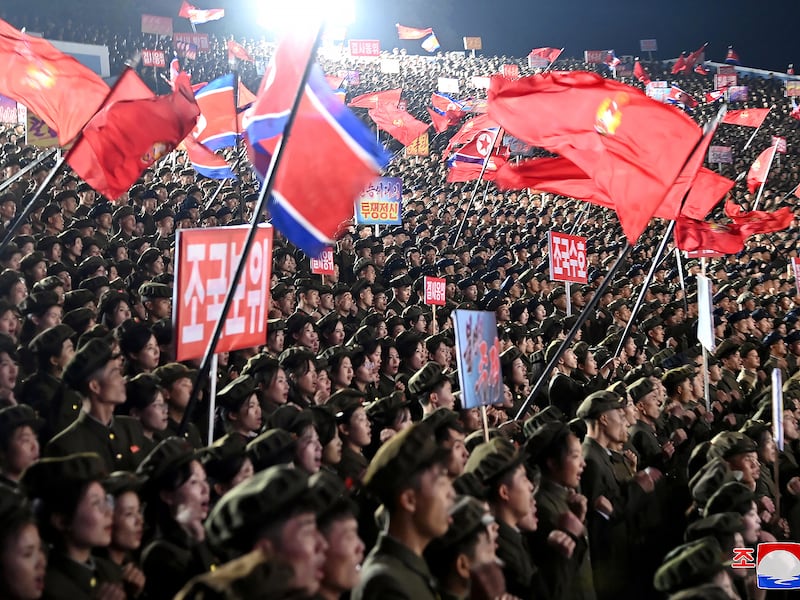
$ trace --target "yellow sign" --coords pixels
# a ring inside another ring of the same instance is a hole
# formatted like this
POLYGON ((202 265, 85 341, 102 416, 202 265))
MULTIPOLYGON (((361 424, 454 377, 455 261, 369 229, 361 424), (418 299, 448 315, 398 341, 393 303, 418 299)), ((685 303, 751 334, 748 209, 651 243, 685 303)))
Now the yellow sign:
POLYGON ((482 50, 482 37, 466 37, 466 35, 463 39, 464 47, 465 50, 482 50))
POLYGON ((46 148, 58 146, 58 137, 57 132, 53 130, 40 118, 28 110, 26 124, 26 144, 41 148, 46 148))
POLYGON ((425 157, 429 156, 429 140, 428 133, 424 132, 421 136, 406 146, 406 156, 421 156, 425 157))

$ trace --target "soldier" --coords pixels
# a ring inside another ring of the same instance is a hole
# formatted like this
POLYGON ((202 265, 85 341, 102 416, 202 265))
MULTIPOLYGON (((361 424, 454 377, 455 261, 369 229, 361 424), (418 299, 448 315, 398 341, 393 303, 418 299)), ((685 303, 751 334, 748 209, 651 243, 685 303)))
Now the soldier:
POLYGON ((39 443, 37 439, 37 432, 43 424, 42 420, 38 418, 31 407, 24 405, 19 405, 0 409, 0 483, 10 487, 16 488, 24 471, 39 459, 39 443))
POLYGON ((428 415, 442 407, 453 411, 455 400, 452 391, 452 385, 450 379, 445 375, 441 366, 434 362, 428 362, 408 380, 408 392, 413 397, 417 397, 422 407, 422 415, 428 415))
POLYGON ((171 287, 161 283, 148 282, 140 286, 138 292, 144 306, 146 313, 146 320, 150 325, 162 319, 171 318, 172 314, 172 295, 173 291, 171 287))
MULTIPOLYGON (((153 373, 158 379, 163 390, 164 398, 168 406, 168 425, 161 438, 178 435, 179 428, 185 416, 185 412, 188 404, 196 371, 192 370, 180 363, 168 363, 157 368, 153 373)), ((199 431, 193 422, 189 422, 186 431, 183 436, 197 450, 203 446, 202 440, 199 431)))

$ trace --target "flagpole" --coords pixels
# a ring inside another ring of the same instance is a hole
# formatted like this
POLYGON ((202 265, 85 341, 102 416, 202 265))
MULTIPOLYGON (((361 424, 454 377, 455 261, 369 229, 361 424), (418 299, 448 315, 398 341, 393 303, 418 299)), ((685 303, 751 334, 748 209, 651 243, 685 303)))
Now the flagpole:
POLYGON ((222 180, 221 180, 219 185, 217 189, 210 199, 204 207, 204 210, 208 210, 211 206, 218 196, 225 183, 227 182, 227 178, 222 180))
MULTIPOLYGON (((237 177, 241 178, 241 145, 240 140, 241 134, 239 124, 240 123, 238 110, 239 96, 239 77, 238 64, 237 66, 235 57, 231 63, 234 77, 233 84, 233 92, 234 114, 236 131, 235 142, 236 160, 234 168, 237 177)), ((239 207, 240 218, 245 221, 245 204, 243 200, 240 200, 239 207)))
POLYGON ((519 420, 525 413, 528 407, 549 378, 561 355, 572 341, 588 317, 593 314, 601 298, 613 279, 614 275, 632 250, 632 246, 626 240, 625 244, 617 259, 590 300, 579 315, 572 327, 549 362, 545 367, 535 385, 515 416, 515 420, 519 420))
MULTIPOLYGON (((476 183, 475 189, 473 191, 464 217, 454 238, 451 245, 455 247, 466 223, 466 221, 473 204, 479 188, 479 183, 476 183)), ((484 158, 483 164, 477 181, 479 182, 483 180, 490 158, 502 128, 498 127, 493 138, 487 154, 484 158)), ((487 190, 488 188, 488 180, 487 182, 487 190)))
POLYGON ((49 158, 55 153, 57 152, 57 147, 49 150, 33 162, 4 181, 0 185, 0 194, 11 185, 26 174, 31 171, 37 166, 49 158))
POLYGON ((688 314, 688 301, 686 292, 685 277, 684 278, 683 264, 680 251, 678 248, 675 248, 675 252, 677 267, 679 274, 681 288, 683 292, 683 297, 684 309, 688 314))
POLYGON ((762 196, 769 173, 777 151, 777 143, 773 147, 773 152, 770 158, 764 178, 761 184, 753 207, 753 211, 757 210, 760 200, 762 196))
MULTIPOLYGON (((283 157, 283 151, 289 139, 305 90, 310 74, 315 63, 316 51, 319 45, 323 29, 323 23, 319 23, 312 46, 282 135, 277 143, 260 191, 258 200, 234 275, 223 304, 220 318, 216 323, 201 363, 196 382, 203 382, 208 376, 211 360, 220 337, 237 288, 236 284, 242 277, 250 251, 254 242, 259 220, 274 187, 275 177, 283 157)), ((178 429, 179 436, 185 433, 189 424, 189 418, 192 413, 200 391, 197 383, 193 387, 185 412, 178 429)))
POLYGON ((769 115, 773 107, 774 106, 770 106, 767 113, 762 121, 750 137, 745 145, 742 150, 746 150, 750 145, 754 139, 761 127, 762 127, 763 123, 769 115))

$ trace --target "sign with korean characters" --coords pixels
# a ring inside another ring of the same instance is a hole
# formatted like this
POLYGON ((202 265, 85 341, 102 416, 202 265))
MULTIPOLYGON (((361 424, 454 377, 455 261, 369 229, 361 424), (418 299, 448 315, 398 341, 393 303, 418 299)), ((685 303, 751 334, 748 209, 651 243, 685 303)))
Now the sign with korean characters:
POLYGON ((350 55, 354 57, 375 57, 380 56, 380 41, 373 39, 352 39, 348 41, 350 55))
POLYGON ((428 305, 445 306, 446 280, 443 278, 425 276, 423 280, 424 298, 424 303, 428 305))
POLYGON ((586 238, 553 231, 549 231, 550 279, 554 281, 581 283, 588 283, 587 262, 586 238))
POLYGON ((142 50, 142 65, 146 67, 165 68, 166 66, 166 59, 164 51, 154 50, 142 50))
POLYGON ((494 312, 456 309, 451 316, 454 324, 459 380, 462 397, 462 407, 466 409, 503 403, 503 385, 500 361, 500 348, 496 324, 496 316, 494 312))
POLYGON ((312 274, 325 275, 333 276, 335 274, 334 269, 334 255, 332 246, 324 249, 318 258, 310 258, 310 267, 312 274))
MULTIPOLYGON (((216 324, 222 317, 222 309, 226 294, 233 284, 232 280, 242 253, 248 226, 195 229, 179 229, 177 233, 175 263, 176 267, 173 303, 173 319, 176 341, 176 360, 181 361, 199 358, 204 355, 216 324)), ((216 349, 217 353, 258 346, 266 342, 273 243, 273 228, 269 225, 260 225, 246 263, 246 267, 239 282, 216 349)))
POLYGON ((394 177, 380 177, 363 192, 356 202, 355 207, 356 224, 367 225, 401 224, 402 179, 394 177))
POLYGON ((57 132, 49 127, 43 120, 29 110, 28 109, 26 120, 26 144, 41 148, 45 148, 54 147, 59 145, 57 132))

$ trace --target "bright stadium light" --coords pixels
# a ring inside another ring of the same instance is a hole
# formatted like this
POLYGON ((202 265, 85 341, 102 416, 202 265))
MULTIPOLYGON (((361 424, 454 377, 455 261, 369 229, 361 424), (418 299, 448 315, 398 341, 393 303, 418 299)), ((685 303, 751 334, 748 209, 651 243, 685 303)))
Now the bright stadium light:
POLYGON ((355 0, 255 0, 252 5, 256 15, 256 22, 264 28, 274 32, 282 32, 290 30, 300 25, 307 25, 323 19, 327 28, 343 28, 355 22, 355 0))

